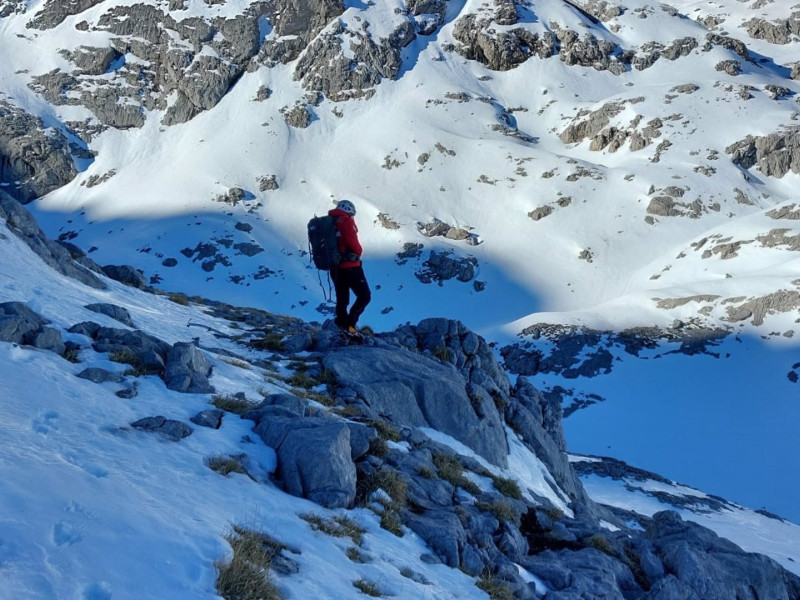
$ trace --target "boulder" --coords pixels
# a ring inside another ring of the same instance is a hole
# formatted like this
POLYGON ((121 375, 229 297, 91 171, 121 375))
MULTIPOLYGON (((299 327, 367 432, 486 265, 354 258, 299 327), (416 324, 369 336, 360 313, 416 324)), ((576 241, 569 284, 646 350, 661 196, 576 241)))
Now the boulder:
MULTIPOLYGON (((739 547, 710 530, 691 522, 685 521, 674 511, 664 511, 654 514, 651 522, 646 526, 645 537, 651 541, 667 572, 673 574, 682 585, 697 597, 706 600, 726 600, 732 598, 769 598, 773 600, 793 600, 800 597, 800 578, 788 572, 771 559, 765 556, 745 552, 739 547)), ((673 582, 670 587, 678 587, 673 582)))
POLYGON ((32 345, 32 339, 35 334, 40 331, 48 321, 29 308, 26 304, 19 302, 5 302, 0 305, 0 340, 13 343, 32 345))
POLYGON ((110 382, 119 383, 123 382, 125 378, 122 374, 113 372, 108 370, 96 367, 89 367, 77 374, 77 377, 91 381, 95 383, 99 383, 110 382))
POLYGON ((421 514, 408 513, 404 514, 404 524, 421 537, 443 562, 453 568, 458 568, 461 564, 461 551, 466 542, 466 534, 459 518, 452 511, 441 509, 425 511, 421 514))
POLYGON ((190 418, 190 421, 200 426, 215 429, 219 429, 222 423, 222 420, 224 416, 224 411, 217 409, 210 410, 205 410, 190 418))
POLYGON ((253 429, 265 443, 276 450, 278 462, 277 474, 287 492, 293 495, 306 498, 328 508, 346 508, 352 505, 356 492, 356 469, 353 460, 349 427, 333 419, 321 417, 298 418, 286 417, 267 418, 253 429))
POLYGON ((130 265, 106 265, 102 267, 104 273, 110 278, 129 286, 140 289, 144 289, 147 285, 146 279, 142 271, 130 265))
POLYGON ((333 372, 340 384, 353 390, 372 409, 396 425, 434 428, 457 439, 494 464, 506 467, 508 448, 499 415, 494 405, 481 407, 482 413, 493 416, 480 418, 466 391, 468 381, 451 365, 400 348, 392 349, 373 347, 345 347, 327 353, 322 361, 326 369, 333 372))
POLYGON ((168 389, 184 393, 214 393, 214 388, 209 383, 208 378, 211 374, 212 368, 211 364, 204 354, 193 343, 178 342, 171 349, 167 357, 164 379, 168 389))
POLYGON ((157 433, 169 441, 179 441, 184 438, 189 436, 192 432, 191 428, 186 424, 176 420, 168 419, 162 416, 155 416, 141 419, 131 423, 131 427, 144 431, 157 433))

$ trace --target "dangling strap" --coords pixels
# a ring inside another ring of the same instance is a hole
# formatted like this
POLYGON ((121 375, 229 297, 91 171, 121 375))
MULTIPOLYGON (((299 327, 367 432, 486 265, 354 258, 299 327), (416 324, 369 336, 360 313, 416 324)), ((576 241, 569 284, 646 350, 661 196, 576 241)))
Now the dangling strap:
POLYGON ((331 279, 330 275, 330 271, 326 271, 327 275, 327 280, 328 286, 327 295, 326 292, 325 287, 321 278, 321 269, 317 269, 318 277, 319 284, 323 292, 323 295, 326 302, 329 302, 333 300, 333 292, 331 279))

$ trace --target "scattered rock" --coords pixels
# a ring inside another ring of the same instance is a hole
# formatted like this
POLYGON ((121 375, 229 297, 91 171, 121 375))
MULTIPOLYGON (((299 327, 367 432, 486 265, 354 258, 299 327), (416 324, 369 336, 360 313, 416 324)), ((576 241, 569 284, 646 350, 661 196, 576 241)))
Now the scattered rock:
POLYGON ((129 312, 127 309, 108 303, 96 303, 85 306, 85 308, 94 312, 108 316, 130 327, 134 327, 133 321, 129 312))
POLYGON ((167 440, 176 442, 191 435, 192 431, 190 427, 184 423, 176 420, 168 419, 162 416, 156 416, 152 417, 147 417, 136 421, 130 424, 134 428, 144 431, 157 433, 167 440))

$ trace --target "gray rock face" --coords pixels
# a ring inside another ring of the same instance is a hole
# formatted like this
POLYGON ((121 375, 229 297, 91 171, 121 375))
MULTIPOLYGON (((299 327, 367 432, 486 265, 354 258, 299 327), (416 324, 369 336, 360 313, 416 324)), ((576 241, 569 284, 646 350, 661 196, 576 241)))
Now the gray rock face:
POLYGON ((209 383, 208 378, 211 374, 212 368, 211 364, 204 354, 193 343, 177 342, 170 350, 167 356, 164 379, 168 389, 184 393, 214 393, 214 387, 209 383))
POLYGON ((33 216, 16 200, 0 189, 0 218, 5 219, 8 229, 27 244, 44 262, 60 273, 73 278, 95 289, 105 289, 107 285, 86 268, 75 263, 67 250, 59 244, 51 240, 42 232, 33 216))
POLYGON ((790 18, 769 22, 760 18, 754 18, 742 24, 748 32, 751 37, 764 40, 770 43, 781 45, 788 44, 791 40, 791 35, 800 36, 800 12, 793 12, 790 18))
POLYGON ((74 179, 77 174, 68 146, 67 139, 61 131, 45 127, 40 118, 31 115, 5 101, 0 100, 0 183, 6 184, 4 189, 13 197, 23 203, 44 195, 64 185, 74 179))
POLYGON ((394 79, 398 76, 402 62, 401 51, 415 38, 414 27, 409 18, 401 18, 389 37, 376 39, 367 29, 364 23, 352 22, 346 28, 340 20, 317 36, 300 58, 295 69, 295 79, 302 81, 304 87, 309 90, 321 92, 331 100, 338 101, 364 96, 384 78, 394 79), (345 47, 342 37, 350 38, 349 46, 345 47))
POLYGON ((755 166, 766 176, 782 177, 790 171, 794 173, 800 173, 800 126, 785 127, 782 131, 759 137, 748 136, 744 139, 729 146, 725 151, 730 155, 733 162, 745 169, 755 166))
POLYGON ((348 347, 328 353, 324 359, 325 368, 333 372, 341 384, 355 391, 376 415, 381 415, 397 425, 435 428, 457 439, 494 464, 506 466, 508 449, 498 412, 493 403, 480 399, 475 407, 467 393, 467 380, 451 366, 404 350, 389 351, 379 348, 348 347))
POLYGON ((453 30, 453 36, 460 43, 455 49, 464 57, 484 64, 491 69, 503 71, 511 69, 524 62, 533 56, 548 58, 556 53, 557 41, 555 35, 549 32, 540 35, 523 28, 517 28, 505 31, 493 31, 492 23, 504 18, 502 12, 481 18, 473 14, 465 15, 457 21, 453 30))
POLYGON ((406 519, 406 525, 424 540, 449 567, 458 568, 461 564, 461 553, 466 541, 466 534, 458 517, 449 511, 439 510, 432 510, 420 515, 409 514, 406 519))
POLYGON ((33 338, 37 332, 41 331, 48 321, 36 313, 23 303, 19 302, 5 302, 0 305, 0 340, 13 343, 32 345, 33 338))
POLYGON ((568 460, 566 453, 566 442, 562 425, 562 406, 555 398, 546 399, 525 377, 519 377, 512 400, 505 407, 505 419, 518 433, 525 443, 547 467, 561 490, 567 493, 572 500, 579 500, 581 504, 588 504, 585 492, 568 460))
POLYGON ((40 11, 36 14, 34 18, 27 26, 31 28, 42 29, 49 29, 55 27, 60 24, 63 20, 69 16, 78 14, 102 2, 102 0, 48 0, 40 11))
POLYGON ((645 536, 650 540, 668 572, 673 574, 678 582, 668 581, 663 585, 682 590, 684 597, 696 597, 705 600, 724 600, 732 598, 768 598, 778 600, 792 600, 800 596, 800 579, 787 572, 772 560, 764 556, 746 553, 734 544, 718 536, 713 532, 690 522, 683 521, 677 513, 669 511, 654 514, 652 523, 646 527, 645 536))
POLYGON ((293 495, 306 498, 328 508, 346 508, 352 506, 356 493, 356 471, 351 444, 351 430, 343 423, 326 418, 267 417, 253 429, 266 444, 275 448, 278 460, 278 469, 276 474, 283 483, 286 491, 293 495))
POLYGON ((106 276, 122 283, 139 289, 143 289, 147 286, 147 282, 142 271, 130 265, 106 265, 101 268, 106 276))
MULTIPOLYGON (((250 62, 259 52, 260 40, 259 19, 268 13, 268 2, 250 3, 243 14, 227 19, 190 17, 180 21, 157 7, 144 4, 111 7, 97 19, 94 29, 106 32, 111 36, 107 48, 81 48, 63 55, 77 67, 68 73, 58 70, 34 77, 31 87, 53 104, 83 105, 89 108, 103 125, 122 129, 143 126, 148 110, 166 110, 163 122, 168 125, 184 122, 216 105, 246 70, 250 62), (137 60, 126 60, 129 55, 137 60)), ((54 26, 70 14, 76 14, 95 4, 99 0, 81 0, 77 2, 49 2, 32 23, 39 28, 54 26)))
POLYGON ((45 325, 50 322, 36 313, 23 303, 17 302, 5 302, 0 305, 0 341, 27 345, 61 354, 65 352, 66 346, 62 339, 60 331, 45 325))
POLYGON ((344 12, 344 3, 340 0, 275 0, 271 7, 271 20, 279 36, 298 36, 306 45, 329 23, 344 12))

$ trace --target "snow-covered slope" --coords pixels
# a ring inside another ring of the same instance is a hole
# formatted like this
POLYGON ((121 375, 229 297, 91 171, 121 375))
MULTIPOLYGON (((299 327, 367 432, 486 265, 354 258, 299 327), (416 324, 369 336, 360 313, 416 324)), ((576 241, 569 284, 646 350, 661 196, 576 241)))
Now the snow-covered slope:
MULTIPOLYGON (((343 198, 354 200, 374 300, 363 321, 380 331, 433 315, 459 319, 492 340, 547 357, 576 342, 546 333, 565 325, 598 330, 613 359, 610 375, 564 377, 564 367, 530 373, 540 387, 592 404, 565 420, 570 447, 583 452, 614 456, 750 506, 764 506, 798 522, 796 420, 799 247, 798 10, 787 2, 604 2, 476 1, 308 2, 306 13, 291 1, 104 0, 65 5, 54 0, 1 0, 0 10, 0 151, 2 188, 37 200, 30 205, 49 234, 80 246, 100 264, 133 264, 164 288, 311 319, 324 320, 331 308, 305 253, 307 220, 343 198), (708 330, 733 332, 712 357, 668 354, 685 343, 681 332, 702 337, 708 330), (659 346, 634 358, 613 336, 632 328, 659 346), (738 463, 751 465, 743 479, 738 463)), ((581 361, 595 355, 596 345, 580 342, 581 361)))
MULTIPOLYGON (((283 545, 283 561, 273 564, 272 581, 286 598, 359 598, 361 587, 391 598, 490 598, 476 583, 480 580, 431 558, 431 549, 409 528, 391 534, 372 508, 327 509, 275 487, 276 453, 253 434, 251 421, 227 414, 218 428, 198 426, 179 443, 130 425, 155 413, 184 423, 210 407, 210 399, 242 393, 250 399, 291 389, 287 382, 302 356, 254 350, 234 341, 244 331, 238 323, 214 315, 207 305, 185 304, 177 297, 148 293, 108 280, 100 291, 54 271, 6 228, 0 236, 0 302, 24 302, 80 349, 69 361, 55 352, 0 341, 0 419, 5 425, 0 441, 0 467, 4 492, 0 498, 0 571, 3 576, 3 597, 19 599, 62 598, 216 598, 217 566, 232 554, 226 538, 233 529, 250 528, 283 545), (67 333, 74 323, 90 320, 111 328, 121 323, 86 307, 100 302, 126 309, 138 329, 172 343, 192 338, 211 359, 216 396, 169 391, 158 376, 135 376, 108 353, 95 351, 82 333, 67 333), (322 532, 317 524, 336 520, 360 531, 358 540, 322 532), (209 467, 214 457, 236 457, 245 472, 223 475, 209 467), (95 383, 77 375, 89 367, 117 373, 124 382, 95 383), (133 397, 118 392, 133 389, 133 397)), ((595 501, 632 512, 618 514, 627 527, 639 528, 638 520, 670 507, 737 543, 746 551, 765 554, 797 574, 798 525, 758 513, 616 463, 604 473, 628 484, 625 489, 597 474, 585 474, 584 482, 595 501)), ((491 490, 487 470, 516 482, 525 495, 564 509, 553 513, 573 516, 539 458, 509 429, 508 469, 498 469, 449 436, 428 428, 421 433, 482 465, 484 476, 470 475, 474 487, 491 490)), ((519 566, 521 578, 530 582, 536 598, 549 591, 542 581, 519 566)), ((600 462, 594 458, 572 457, 578 464, 600 462)), ((393 444, 393 450, 407 451, 407 442, 393 444)), ((605 522, 608 533, 619 528, 605 522)))

